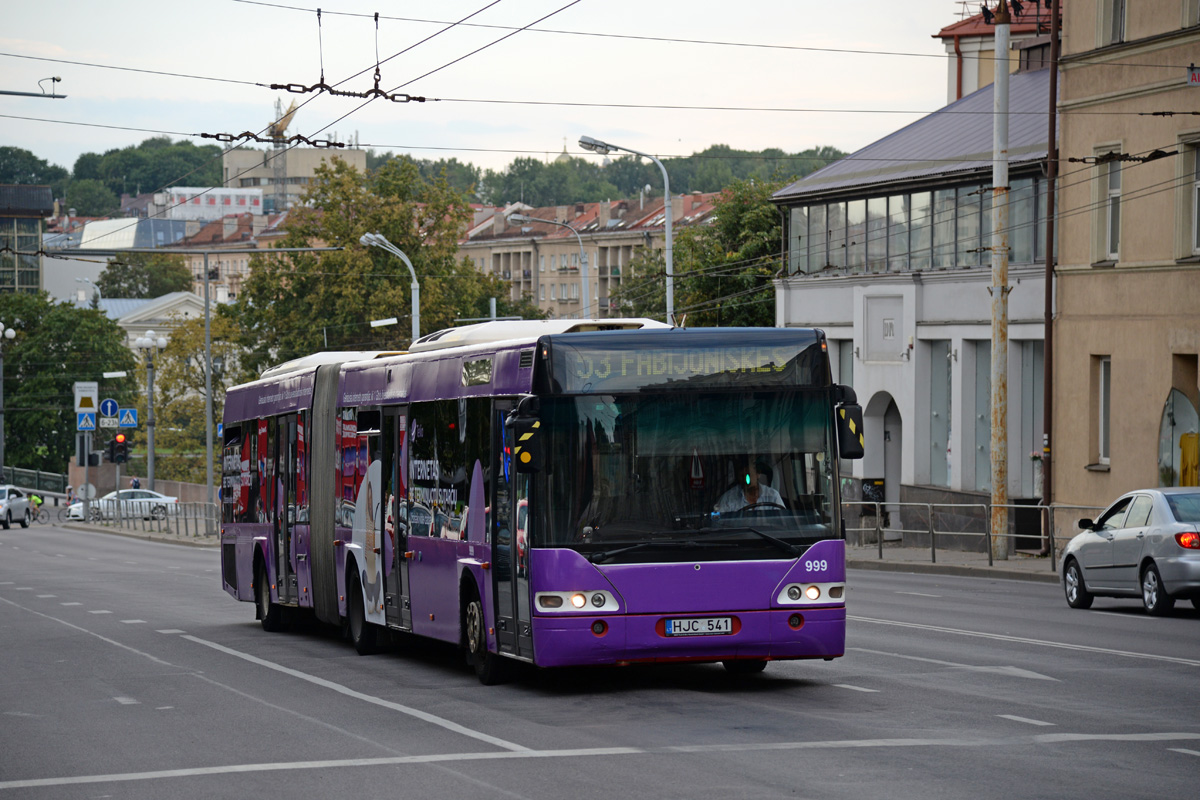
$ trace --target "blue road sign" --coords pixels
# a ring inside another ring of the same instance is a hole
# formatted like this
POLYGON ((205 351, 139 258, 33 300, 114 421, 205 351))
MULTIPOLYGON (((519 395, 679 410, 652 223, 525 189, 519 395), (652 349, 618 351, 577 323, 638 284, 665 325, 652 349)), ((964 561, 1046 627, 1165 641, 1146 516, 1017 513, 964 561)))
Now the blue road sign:
POLYGON ((119 409, 118 403, 113 399, 107 398, 102 400, 99 406, 101 416, 114 417, 118 415, 119 409))
POLYGON ((96 431, 96 416, 94 412, 82 412, 77 414, 77 431, 96 431))
POLYGON ((138 427, 138 414, 137 409, 133 408, 120 409, 119 420, 119 427, 124 428, 129 428, 138 427))

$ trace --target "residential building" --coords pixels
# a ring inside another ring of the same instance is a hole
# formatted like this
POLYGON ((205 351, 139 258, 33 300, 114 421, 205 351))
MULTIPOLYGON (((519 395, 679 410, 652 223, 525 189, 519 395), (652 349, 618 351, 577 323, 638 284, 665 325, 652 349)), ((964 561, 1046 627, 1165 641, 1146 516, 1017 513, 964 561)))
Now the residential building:
POLYGON ((1196 0, 1074 0, 1065 8, 1059 96, 1061 166, 1058 201, 1060 255, 1057 276, 1058 314, 1054 326, 1052 472, 1054 502, 1076 506, 1103 506, 1122 493, 1142 486, 1197 485, 1197 421, 1200 416, 1200 157, 1200 84, 1189 85, 1189 67, 1200 53, 1200 2, 1196 0))
MULTIPOLYGON (((947 77, 947 103, 953 102, 994 82, 998 58, 995 49, 995 26, 987 21, 982 13, 976 13, 941 29, 934 37, 942 40, 947 54, 951 59, 947 77)), ((1029 0, 1010 12, 1010 51, 1007 58, 1010 72, 1016 69, 1032 70, 1049 67, 1050 21, 1050 2, 1029 0)), ((973 2, 965 5, 973 10, 980 4, 973 2)), ((1060 9, 1070 1, 1060 0, 1060 9)), ((995 8, 995 0, 988 3, 990 8, 995 8)))
MULTIPOLYGON (((908 532, 928 530, 928 512, 922 504, 960 505, 939 523, 974 536, 962 537, 960 546, 981 548, 991 490, 991 230, 994 84, 989 85, 780 190, 773 198, 785 213, 786 276, 776 281, 778 326, 817 326, 827 332, 835 380, 853 386, 864 409, 865 458, 841 465, 856 490, 850 496, 881 500, 886 538, 912 538, 908 532)), ((1008 494, 1014 503, 1034 505, 1040 494, 1038 463, 1028 456, 1042 445, 1043 330, 1046 191, 1042 168, 1046 155, 1049 70, 1017 71, 1010 79, 1009 304, 1008 337, 1008 494)), ((1012 515, 1017 533, 1037 535, 1037 513, 1012 515)), ((1017 541, 1021 549, 1041 547, 1037 538, 1017 541)))
POLYGON ((40 254, 44 219, 53 213, 54 205, 51 189, 47 186, 13 185, 0 185, 0 291, 35 293, 41 291, 43 280, 43 262, 40 254))
POLYGON ((317 167, 334 158, 341 159, 362 173, 366 171, 366 151, 352 148, 342 149, 307 148, 294 147, 258 150, 243 148, 229 149, 223 156, 223 186, 233 189, 258 188, 263 192, 264 211, 280 212, 299 204, 307 186, 315 176, 317 167))
MULTIPOLYGON (((207 250, 209 300, 214 303, 226 303, 236 299, 244 281, 249 276, 251 253, 227 253, 221 251, 270 248, 283 235, 282 226, 288 214, 271 215, 244 213, 229 216, 210 222, 188 238, 178 243, 180 250, 207 250)), ((186 253, 183 258, 193 276, 193 292, 202 299, 205 291, 205 272, 206 256, 202 253, 186 253)))
POLYGON ((172 187, 161 192, 155 192, 146 208, 148 216, 174 220, 194 220, 213 221, 232 214, 264 214, 263 188, 193 187, 172 187))
MULTIPOLYGON (((468 230, 459 244, 460 255, 469 258, 479 271, 497 276, 508 285, 511 301, 527 295, 535 305, 555 318, 602 318, 621 315, 615 297, 628 275, 628 264, 644 249, 662 250, 665 246, 664 198, 643 196, 637 199, 534 208, 519 203, 493 211, 468 230), (510 218, 515 213, 550 222, 514 222, 510 218), (585 293, 581 263, 586 258, 588 285, 585 293)), ((718 193, 697 193, 672 197, 672 219, 674 232, 709 223, 718 193)))

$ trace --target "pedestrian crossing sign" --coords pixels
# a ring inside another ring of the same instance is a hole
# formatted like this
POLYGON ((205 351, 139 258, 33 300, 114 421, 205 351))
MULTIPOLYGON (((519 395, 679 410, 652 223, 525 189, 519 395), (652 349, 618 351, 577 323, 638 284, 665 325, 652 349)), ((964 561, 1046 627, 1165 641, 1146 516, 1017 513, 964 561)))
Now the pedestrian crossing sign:
POLYGON ((120 409, 119 418, 119 427, 125 428, 138 426, 138 420, 137 409, 133 408, 120 409))
POLYGON ((96 416, 94 412, 81 412, 77 414, 77 431, 96 431, 96 416))

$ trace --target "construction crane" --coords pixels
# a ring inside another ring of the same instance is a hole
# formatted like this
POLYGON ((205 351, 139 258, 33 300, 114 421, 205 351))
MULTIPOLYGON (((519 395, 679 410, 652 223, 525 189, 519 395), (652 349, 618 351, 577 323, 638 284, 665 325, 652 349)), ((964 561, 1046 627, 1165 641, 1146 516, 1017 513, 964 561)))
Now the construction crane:
POLYGON ((275 118, 268 128, 269 135, 273 142, 275 152, 273 157, 274 209, 276 213, 281 213, 286 210, 287 202, 287 170, 286 166, 287 152, 285 133, 297 110, 296 101, 292 100, 286 112, 283 111, 282 101, 277 98, 275 106, 275 118))

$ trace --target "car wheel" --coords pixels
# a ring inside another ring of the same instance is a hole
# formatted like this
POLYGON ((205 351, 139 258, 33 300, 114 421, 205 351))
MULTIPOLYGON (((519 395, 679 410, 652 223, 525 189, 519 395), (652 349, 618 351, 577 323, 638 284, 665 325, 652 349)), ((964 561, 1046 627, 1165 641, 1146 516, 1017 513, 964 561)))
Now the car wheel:
POLYGON ((1143 603, 1148 613, 1157 616, 1165 616, 1171 612, 1176 601, 1169 596, 1162 584, 1161 577, 1155 565, 1151 563, 1144 570, 1141 582, 1143 603))
POLYGON ((282 609, 270 600, 270 587, 268 582, 265 568, 260 565, 256 572, 255 583, 257 612, 264 631, 275 632, 282 630, 282 609))
POLYGON ((734 675, 747 675, 760 673, 764 671, 768 662, 764 659, 740 659, 721 662, 726 671, 734 675))
POLYGON ((12 521, 11 518, 11 512, 6 510, 3 520, 0 520, 0 525, 6 530, 10 529, 12 521))
POLYGON ((502 657, 488 651, 486 639, 486 624, 481 602, 477 597, 472 597, 464 611, 464 629, 466 641, 468 661, 473 667, 478 678, 483 685, 494 685, 504 680, 507 666, 502 657))
POLYGON ((24 514, 20 521, 21 528, 28 528, 30 525, 32 516, 30 510, 27 508, 24 514))
POLYGON ((347 612, 349 637, 358 655, 369 655, 376 651, 376 628, 365 619, 364 603, 361 588, 353 576, 349 576, 350 585, 348 593, 348 605, 347 612))
POLYGON ((1068 605, 1075 609, 1087 609, 1091 607, 1094 597, 1086 588, 1078 562, 1072 558, 1067 563, 1064 569, 1064 589, 1068 605))
POLYGON ((167 514, 166 505, 160 504, 151 508, 151 518, 155 520, 162 520, 166 518, 167 514))

